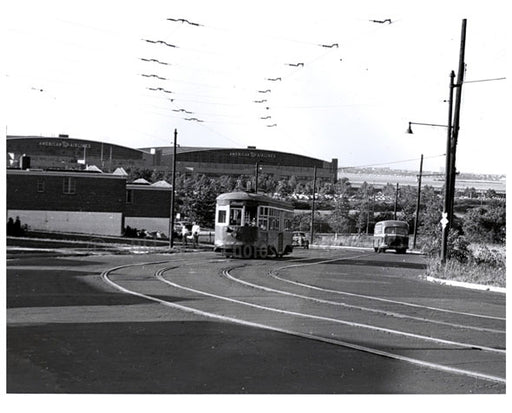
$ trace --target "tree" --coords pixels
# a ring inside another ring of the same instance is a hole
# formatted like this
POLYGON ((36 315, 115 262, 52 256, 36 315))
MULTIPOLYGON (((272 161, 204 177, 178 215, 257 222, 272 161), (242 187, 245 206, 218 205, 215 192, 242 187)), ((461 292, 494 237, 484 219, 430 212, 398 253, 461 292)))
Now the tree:
POLYGON ((441 237, 441 229, 440 222, 442 217, 443 203, 443 199, 435 192, 434 188, 430 186, 427 186, 422 189, 420 215, 418 226, 419 230, 418 232, 425 236, 432 237, 441 237))
POLYGON ((335 194, 339 196, 347 196, 350 194, 351 190, 351 185, 348 179, 348 178, 345 177, 340 180, 334 185, 335 194))
POLYGON ((475 188, 474 187, 468 188, 470 187, 466 187, 463 192, 463 195, 469 198, 477 198, 478 196, 478 194, 475 188))
POLYGON ((485 193, 485 197, 489 199, 492 199, 497 197, 497 194, 495 190, 493 189, 488 189, 485 193))
POLYGON ((404 186, 399 188, 399 204, 398 211, 400 211, 401 220, 408 222, 411 228, 413 227, 416 213, 417 199, 417 187, 404 186))
POLYGON ((373 222, 373 198, 375 191, 374 187, 364 182, 359 189, 356 194, 358 199, 356 203, 356 208, 358 212, 356 220, 356 226, 358 233, 366 232, 369 228, 370 222, 373 222))
POLYGON ((282 198, 286 198, 287 197, 293 193, 293 189, 289 186, 288 180, 280 180, 279 182, 278 180, 275 190, 275 192, 279 193, 282 198))
POLYGON ((335 232, 340 233, 346 233, 351 232, 353 225, 353 221, 350 216, 350 205, 347 196, 342 196, 336 199, 334 209, 329 218, 329 222, 330 226, 335 232))
POLYGON ((504 203, 498 201, 494 201, 488 205, 473 208, 467 212, 463 219, 462 228, 467 238, 471 241, 477 242, 500 243, 505 242, 506 232, 506 211, 504 203))
POLYGON ((216 199, 220 192, 220 185, 219 180, 212 179, 203 175, 198 178, 192 188, 184 193, 183 206, 183 213, 192 221, 197 222, 200 226, 207 227, 213 227, 215 219, 215 215, 216 199))

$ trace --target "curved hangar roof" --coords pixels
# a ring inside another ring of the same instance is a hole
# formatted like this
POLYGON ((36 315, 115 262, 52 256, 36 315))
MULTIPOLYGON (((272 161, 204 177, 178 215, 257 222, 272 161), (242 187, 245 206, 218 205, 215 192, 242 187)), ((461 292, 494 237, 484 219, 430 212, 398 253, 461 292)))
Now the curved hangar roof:
MULTIPOLYGON (((134 148, 98 141, 69 138, 66 134, 58 137, 24 136, 7 136, 7 152, 26 153, 27 155, 56 157, 83 156, 85 147, 88 158, 110 158, 118 161, 127 160, 148 162, 153 157, 157 156, 168 157, 172 156, 173 146, 158 147, 134 148)), ((184 147, 178 146, 179 162, 189 162, 219 164, 254 164, 259 161, 267 165, 298 167, 306 167, 331 168, 329 162, 306 156, 284 152, 256 149, 255 147, 239 148, 191 147, 184 147)))
MULTIPOLYGON (((218 148, 184 147, 177 147, 176 150, 180 162, 196 162, 224 164, 253 164, 258 161, 268 165, 273 165, 305 167, 315 167, 324 168, 326 162, 322 160, 306 156, 283 152, 257 149, 252 147, 246 148, 218 148)), ((162 156, 172 156, 173 149, 170 145, 165 147, 145 148, 140 148, 140 150, 153 153, 157 151, 161 152, 162 156)))
POLYGON ((17 152, 26 153, 31 155, 62 156, 68 156, 73 153, 82 154, 85 148, 88 156, 95 156, 99 157, 103 154, 104 158, 110 156, 110 148, 113 148, 112 153, 112 157, 116 159, 134 159, 132 160, 142 159, 147 155, 144 151, 123 146, 104 142, 80 139, 70 138, 66 135, 62 135, 58 137, 24 136, 7 136, 7 152, 17 152))

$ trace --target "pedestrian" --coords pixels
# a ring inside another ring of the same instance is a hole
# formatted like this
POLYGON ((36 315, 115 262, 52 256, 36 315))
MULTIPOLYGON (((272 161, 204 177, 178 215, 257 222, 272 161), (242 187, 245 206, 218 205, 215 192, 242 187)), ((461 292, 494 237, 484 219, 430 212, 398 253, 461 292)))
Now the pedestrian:
POLYGON ((186 246, 187 244, 187 238, 189 234, 189 232, 185 224, 182 224, 182 228, 181 231, 183 246, 186 246))
POLYGON ((7 235, 13 235, 14 233, 14 221, 12 217, 11 216, 8 220, 7 227, 7 235))
POLYGON ((193 241, 193 245, 196 249, 198 246, 198 241, 200 229, 199 225, 195 222, 194 221, 192 228, 193 241))
POLYGON ((13 231, 13 235, 17 236, 21 235, 21 224, 19 216, 17 216, 15 222, 14 221, 13 231))

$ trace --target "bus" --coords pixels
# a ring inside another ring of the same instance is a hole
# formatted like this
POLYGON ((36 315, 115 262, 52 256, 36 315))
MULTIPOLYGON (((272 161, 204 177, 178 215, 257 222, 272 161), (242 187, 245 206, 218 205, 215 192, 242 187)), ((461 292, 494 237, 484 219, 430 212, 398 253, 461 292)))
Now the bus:
POLYGON ((376 222, 374 231, 373 246, 375 252, 384 252, 389 249, 393 249, 400 254, 404 254, 408 248, 409 240, 409 226, 407 222, 395 220, 385 220, 385 221, 376 222))
POLYGON ((293 251, 292 240, 292 229, 293 207, 290 203, 274 199, 261 194, 246 192, 230 192, 218 196, 216 200, 215 227, 215 236, 214 251, 220 252, 224 255, 245 258, 265 258, 269 256, 280 257, 289 254, 293 251))

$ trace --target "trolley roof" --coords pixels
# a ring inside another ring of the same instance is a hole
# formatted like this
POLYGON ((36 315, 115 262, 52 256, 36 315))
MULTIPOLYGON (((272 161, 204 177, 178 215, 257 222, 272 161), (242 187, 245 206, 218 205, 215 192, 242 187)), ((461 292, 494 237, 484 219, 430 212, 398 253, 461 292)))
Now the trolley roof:
POLYGON ((279 207, 285 209, 293 210, 293 207, 291 203, 285 201, 274 199, 265 195, 261 194, 240 191, 227 193, 222 194, 217 197, 217 203, 226 204, 231 201, 248 201, 255 202, 259 204, 269 205, 279 207))

